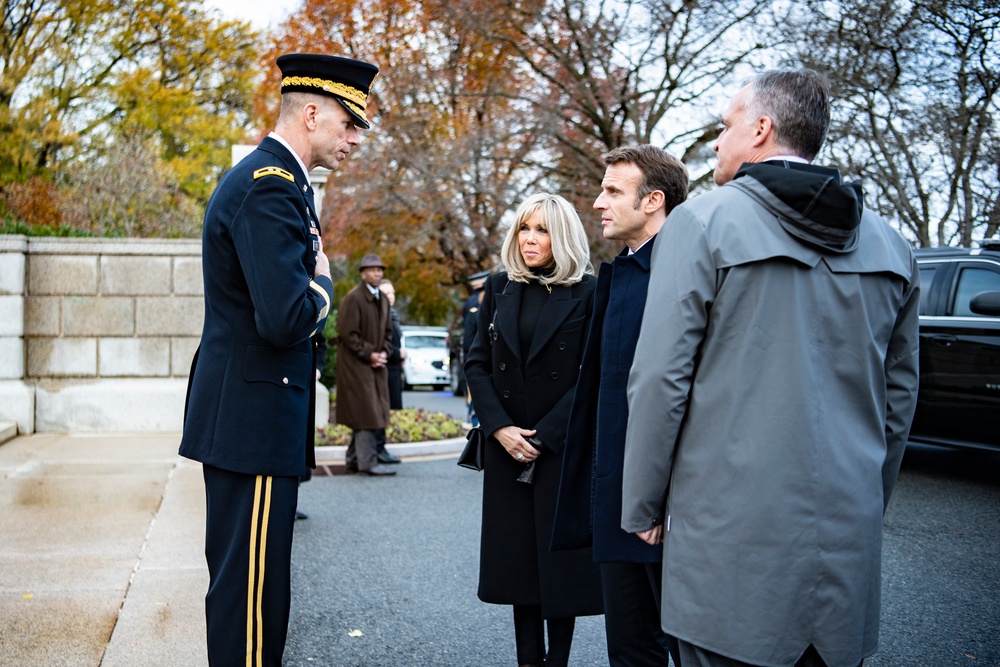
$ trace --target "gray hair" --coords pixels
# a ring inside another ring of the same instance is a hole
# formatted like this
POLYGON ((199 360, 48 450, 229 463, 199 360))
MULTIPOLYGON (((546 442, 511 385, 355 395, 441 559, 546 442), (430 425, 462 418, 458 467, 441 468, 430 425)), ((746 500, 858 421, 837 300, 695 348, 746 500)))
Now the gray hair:
POLYGON ((777 145, 811 161, 818 153, 826 137, 830 123, 829 87, 824 77, 813 70, 803 68, 798 70, 780 69, 765 71, 749 81, 750 90, 744 101, 746 123, 751 124, 763 115, 770 118, 775 131, 777 145))
POLYGON ((559 195, 540 193, 528 197, 517 209, 514 222, 509 229, 502 246, 500 258, 511 280, 518 282, 528 282, 536 278, 523 259, 517 239, 520 227, 525 220, 538 211, 549 234, 555 269, 552 275, 539 277, 540 283, 548 285, 571 285, 579 282, 585 273, 592 273, 592 265, 590 261, 588 240, 582 223, 576 211, 568 201, 559 195))

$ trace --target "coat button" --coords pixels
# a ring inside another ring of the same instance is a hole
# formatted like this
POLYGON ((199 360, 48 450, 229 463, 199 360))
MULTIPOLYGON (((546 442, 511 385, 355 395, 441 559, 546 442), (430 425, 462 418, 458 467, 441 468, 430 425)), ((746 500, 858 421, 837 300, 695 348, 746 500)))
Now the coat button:
POLYGON ((499 366, 501 371, 505 371, 506 370, 506 366, 505 362, 501 362, 499 366))
POLYGON ((287 385, 289 381, 287 377, 286 377, 282 379, 282 383, 286 385, 287 385))
POLYGON ((564 342, 560 342, 558 346, 558 349, 561 350, 565 350, 566 346, 566 343, 564 342))
POLYGON ((559 376, 558 372, 554 372, 550 375, 553 380, 557 380, 559 376))
POLYGON ((505 390, 503 393, 503 398, 509 398, 510 396, 510 394, 509 390, 505 390))

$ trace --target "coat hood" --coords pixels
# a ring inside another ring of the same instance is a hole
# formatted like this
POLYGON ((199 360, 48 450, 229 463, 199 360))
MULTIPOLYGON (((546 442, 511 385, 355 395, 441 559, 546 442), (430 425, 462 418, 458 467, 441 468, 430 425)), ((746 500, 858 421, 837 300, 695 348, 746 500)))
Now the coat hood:
POLYGON ((857 247, 863 208, 863 192, 857 183, 844 183, 838 170, 818 166, 782 161, 743 164, 733 180, 776 216, 783 229, 802 242, 829 252, 848 253, 857 247))

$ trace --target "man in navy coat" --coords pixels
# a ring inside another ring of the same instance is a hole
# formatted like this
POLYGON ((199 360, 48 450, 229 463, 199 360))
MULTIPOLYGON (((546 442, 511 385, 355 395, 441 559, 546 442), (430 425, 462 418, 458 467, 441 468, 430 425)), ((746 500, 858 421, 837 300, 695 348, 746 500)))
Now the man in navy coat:
POLYGON ((210 580, 206 601, 209 664, 280 667, 286 638, 290 599, 290 556, 299 478, 315 465, 313 448, 315 372, 312 337, 322 331, 334 296, 329 264, 323 249, 308 173, 317 166, 335 169, 360 142, 358 126, 369 128, 365 110, 370 85, 378 70, 373 64, 326 55, 286 54, 276 60, 282 75, 282 106, 275 130, 249 155, 222 178, 206 209, 203 231, 205 317, 201 341, 190 375, 181 455, 203 463, 207 502, 206 551, 210 580))
POLYGON ((673 649, 660 627, 659 606, 661 546, 651 546, 620 528, 622 477, 626 423, 628 418, 626 387, 641 323, 649 279, 651 250, 656 236, 670 211, 686 199, 688 187, 687 170, 679 160, 650 144, 617 148, 602 157, 607 169, 594 208, 601 212, 604 237, 627 244, 613 262, 601 264, 591 323, 568 429, 552 545, 555 550, 591 546, 595 562, 600 563, 610 667, 667 666, 669 649, 673 649))

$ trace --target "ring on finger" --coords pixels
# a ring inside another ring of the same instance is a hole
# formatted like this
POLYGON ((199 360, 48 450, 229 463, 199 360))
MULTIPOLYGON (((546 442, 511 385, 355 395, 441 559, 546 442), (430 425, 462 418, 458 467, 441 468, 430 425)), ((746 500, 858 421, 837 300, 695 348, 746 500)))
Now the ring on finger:
POLYGON ((519 452, 518 452, 515 457, 516 459, 520 460, 524 458, 524 457, 523 453, 519 452))

